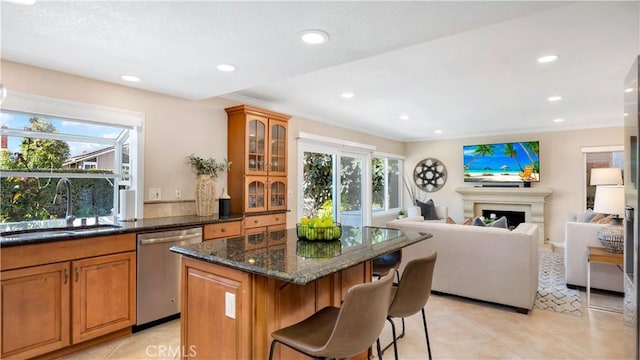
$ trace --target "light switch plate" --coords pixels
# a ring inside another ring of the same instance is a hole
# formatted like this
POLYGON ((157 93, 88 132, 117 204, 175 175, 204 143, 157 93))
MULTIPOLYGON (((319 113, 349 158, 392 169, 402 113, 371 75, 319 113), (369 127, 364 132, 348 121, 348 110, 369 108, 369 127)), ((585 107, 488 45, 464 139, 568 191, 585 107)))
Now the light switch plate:
POLYGON ((235 294, 227 292, 225 292, 225 315, 230 318, 235 319, 236 317, 236 303, 235 294))
POLYGON ((149 200, 161 200, 161 188, 149 188, 149 200))

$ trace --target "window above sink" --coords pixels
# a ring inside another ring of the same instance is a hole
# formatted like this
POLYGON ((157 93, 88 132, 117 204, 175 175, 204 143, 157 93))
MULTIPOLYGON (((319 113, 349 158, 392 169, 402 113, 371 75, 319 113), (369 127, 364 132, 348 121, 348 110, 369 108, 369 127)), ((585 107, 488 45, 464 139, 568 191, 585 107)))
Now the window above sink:
MULTIPOLYGON (((60 178, 67 178, 71 181, 72 214, 77 217, 113 216, 117 213, 120 189, 141 189, 141 145, 143 114, 129 111, 17 93, 9 92, 0 114, 0 135, 1 139, 0 162, 0 179, 2 191, 2 210, 0 214, 0 222, 24 222, 38 220, 45 221, 65 217, 65 207, 53 203, 56 184, 60 178)), ((139 203, 137 216, 142 216, 142 202, 140 198, 139 203)))

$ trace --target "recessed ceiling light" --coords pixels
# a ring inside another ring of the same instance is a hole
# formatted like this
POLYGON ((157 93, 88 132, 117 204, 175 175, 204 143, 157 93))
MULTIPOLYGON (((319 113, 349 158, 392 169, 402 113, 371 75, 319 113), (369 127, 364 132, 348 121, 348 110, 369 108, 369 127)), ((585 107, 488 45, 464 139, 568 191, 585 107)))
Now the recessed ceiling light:
POLYGON ((444 132, 441 130, 435 130, 434 133, 436 134, 440 134, 444 132))
POLYGON ((623 116, 626 117, 629 115, 628 113, 624 113, 623 116))
POLYGON ((400 115, 400 119, 403 120, 409 120, 410 117, 408 115, 404 114, 402 115, 400 115))
POLYGON ((126 81, 131 82, 139 82, 142 80, 138 77, 133 75, 122 75, 121 78, 126 81))
POLYGON ((549 63, 554 61, 558 59, 558 55, 547 55, 545 56, 539 57, 537 61, 540 63, 549 63))
POLYGON ((564 119, 562 118, 557 118, 553 120, 555 123, 559 123, 564 122, 564 119))
POLYGON ((220 64, 216 66, 219 71, 228 72, 232 72, 236 70, 235 66, 231 64, 220 64))
POLYGON ((306 30, 301 32, 301 40, 306 43, 314 45, 321 44, 327 42, 329 38, 329 34, 327 32, 320 30, 306 30))
POLYGON ((632 88, 627 88, 623 91, 626 93, 629 93, 634 91, 634 89, 632 88))
POLYGON ((350 92, 343 92, 341 95, 341 97, 347 99, 352 98, 356 95, 354 93, 350 92))
POLYGON ((562 96, 550 96, 552 97, 548 97, 548 101, 551 102, 555 102, 559 101, 563 99, 562 96))

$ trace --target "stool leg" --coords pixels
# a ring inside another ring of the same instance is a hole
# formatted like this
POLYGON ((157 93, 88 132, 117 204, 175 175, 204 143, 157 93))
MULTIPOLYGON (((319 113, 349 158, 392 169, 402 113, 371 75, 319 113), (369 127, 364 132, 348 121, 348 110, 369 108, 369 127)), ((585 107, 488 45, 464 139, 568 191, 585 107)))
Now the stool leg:
POLYGON ((423 307, 422 311, 422 315, 424 328, 425 332, 427 346, 429 358, 429 360, 433 359, 432 358, 431 350, 430 348, 430 344, 427 327, 426 318, 425 312, 423 307))
POLYGON ((380 341, 379 337, 376 341, 378 357, 381 360, 382 360, 382 352, 380 342, 380 341))
POLYGON ((271 343, 269 354, 269 358, 267 359, 272 360, 273 358, 273 354, 276 342, 276 340, 273 340, 271 343))
POLYGON ((396 332, 394 321, 390 320, 392 328, 393 345, 394 349, 394 354, 395 360, 397 360, 399 359, 397 347, 396 332))

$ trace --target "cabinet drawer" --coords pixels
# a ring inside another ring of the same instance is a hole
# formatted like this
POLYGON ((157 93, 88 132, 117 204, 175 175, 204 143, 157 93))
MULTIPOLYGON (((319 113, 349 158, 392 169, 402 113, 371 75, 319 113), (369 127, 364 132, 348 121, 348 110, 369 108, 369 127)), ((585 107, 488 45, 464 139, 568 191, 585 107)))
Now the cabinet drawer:
POLYGON ((252 216, 246 217, 244 221, 244 225, 246 229, 258 227, 268 226, 282 224, 286 224, 286 214, 282 213, 280 214, 262 215, 256 216, 252 216))
POLYGON ((209 224, 204 226, 204 240, 208 240, 213 239, 240 236, 242 231, 242 225, 241 221, 235 221, 231 222, 226 222, 214 224, 209 224))

